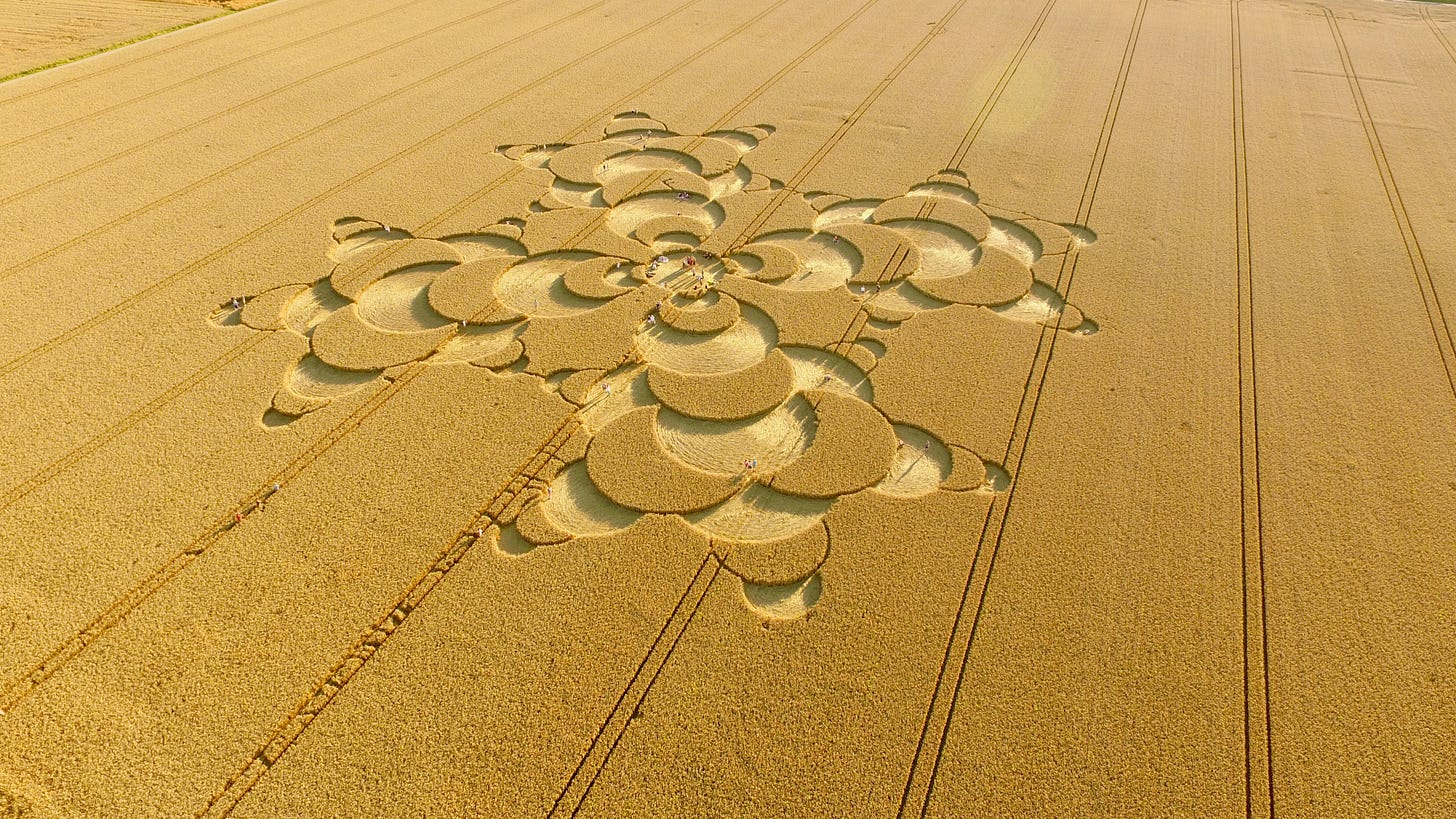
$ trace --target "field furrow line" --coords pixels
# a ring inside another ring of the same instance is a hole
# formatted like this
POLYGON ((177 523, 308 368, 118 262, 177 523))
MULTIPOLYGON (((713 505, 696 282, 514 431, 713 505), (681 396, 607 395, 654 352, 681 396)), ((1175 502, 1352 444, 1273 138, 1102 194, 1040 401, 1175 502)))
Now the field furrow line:
MULTIPOLYGON (((0 377, 11 374, 34 360, 95 328, 176 282, 222 258, 279 225, 297 216, 389 166, 394 162, 418 151, 500 106, 510 102, 569 71, 631 35, 627 35, 600 49, 589 52, 433 132, 421 140, 380 160, 356 174, 341 181, 168 275, 112 306, 93 315, 79 324, 20 355, 0 365, 0 377)), ((488 190, 494 190, 510 181, 520 172, 517 167, 488 184, 488 190)), ((584 13, 609 1, 601 1, 572 15, 584 13)), ((537 29, 534 33, 563 22, 567 17, 537 29)), ((680 13, 685 7, 674 10, 680 13)))
MULTIPOLYGON (((1055 327, 1043 326, 1002 464, 1012 479, 1005 493, 994 498, 988 507, 961 600, 948 637, 944 663, 928 707, 921 740, 912 761, 898 814, 926 816, 933 798, 935 783, 961 692, 994 567, 1019 482, 1020 465, 1032 432, 1036 411, 1060 331, 1055 327), (939 698, 951 676, 955 681, 944 704, 939 698), (967 626, 965 612, 972 597, 976 602, 967 626)), ((1148 0, 1139 1, 1075 217, 1076 224, 1085 224, 1090 215, 1136 49, 1148 0)), ((1075 249, 1063 258, 1055 288, 1069 299, 1078 253, 1075 249)))
POLYGON ((1246 817, 1250 819, 1272 819, 1274 808, 1274 782, 1267 603, 1260 475, 1255 327, 1244 92, 1242 33, 1239 0, 1230 0, 1230 16, 1232 53, 1232 125, 1233 131, 1239 360, 1241 560, 1242 622, 1246 817))
MULTIPOLYGON (((1048 18, 1057 0, 1048 0, 1024 38, 1021 45, 1008 62, 986 102, 978 113, 953 155, 950 167, 959 168, 964 161, 985 123, 989 118, 1048 18)), ((918 791, 917 775, 941 692, 946 682, 946 671, 954 648, 972 577, 979 559, 979 546, 957 612, 938 675, 932 692, 900 801, 897 816, 904 816, 909 806, 913 791, 918 791)), ((920 216, 924 218, 933 214, 934 202, 928 201, 921 207, 920 216)), ((990 508, 983 523, 981 539, 984 540, 986 523, 990 518, 990 508)), ((1003 457, 1003 467, 1010 467, 1003 457)))
POLYGON ((64 667, 79 656, 94 641, 118 625, 131 613, 233 529, 264 508, 267 500, 367 419, 425 367, 417 362, 414 370, 408 370, 374 394, 357 410, 328 432, 260 487, 250 492, 236 505, 141 581, 133 585, 86 625, 63 641, 23 675, 0 689, 0 714, 11 710, 64 667))
MULTIPOLYGON (((225 63, 146 92, 140 95, 115 102, 107 106, 27 134, 16 137, 0 144, 0 150, 5 150, 22 143, 104 115, 142 101, 147 100, 202 79, 220 74, 239 65, 319 39, 336 34, 341 31, 382 17, 428 0, 409 0, 402 4, 316 33, 300 39, 278 44, 259 52, 225 63)), ((314 6, 317 8, 340 0, 324 0, 314 6)))
POLYGON ((577 814, 609 758, 616 748, 679 641, 688 628, 722 567, 721 559, 714 553, 711 545, 674 607, 598 730, 548 812, 547 817, 573 816, 577 814), (650 665, 653 669, 643 685, 639 685, 650 665), (610 743, 603 744, 610 733, 610 743))
MULTIPOLYGON (((455 336, 453 331, 429 354, 410 364, 347 416, 282 469, 262 488, 249 493, 222 525, 212 527, 175 555, 155 573, 127 592, 97 620, 106 620, 98 632, 94 627, 96 622, 65 641, 28 674, 0 691, 0 711, 11 709, 22 699, 67 663, 74 659, 96 635, 113 627, 194 559, 204 552, 234 525, 241 522, 257 508, 257 503, 294 479, 332 447, 360 425, 394 395, 403 389, 427 368, 430 355, 444 347, 455 336), (181 566, 174 571, 169 568, 179 561, 181 566)), ((606 48, 626 40, 685 10, 686 6, 674 9, 577 60, 584 60, 606 48)), ((216 365, 228 352, 208 366, 216 365)), ((594 120, 604 115, 596 114, 594 120)))
POLYGON ((231 348, 151 400, 71 450, 0 496, 0 514, 17 502, 135 426, 162 407, 186 393, 226 366, 260 345, 271 334, 259 334, 231 348))
MULTIPOLYGON (((590 5, 444 67, 432 73, 335 116, 304 131, 187 184, 147 204, 133 209, 103 224, 26 259, 0 272, 0 282, 106 232, 110 231, 183 196, 206 186, 282 149, 289 147, 372 108, 436 80, 450 73, 603 6, 612 0, 598 0, 590 5)), ((467 120, 501 103, 496 101, 467 120)))
POLYGON ((1456 47, 1445 33, 1439 26, 1431 14, 1429 8, 1423 5, 1421 11, 1422 18, 1452 61, 1456 64, 1456 47))
POLYGON ((1339 55, 1342 67, 1392 214, 1400 234, 1428 319, 1452 397, 1456 400, 1456 343, 1420 244, 1397 184, 1385 149, 1367 103, 1364 92, 1335 14, 1326 8, 1324 14, 1339 55))
POLYGON ((1010 82, 1041 31, 1057 0, 1048 0, 1042 8, 1040 13, 1005 67, 991 93, 983 103, 953 155, 948 167, 960 167, 1010 82))
MULTIPOLYGON (((587 748, 576 770, 568 779, 553 811, 559 809, 562 803, 573 791, 574 783, 581 781, 584 769, 592 772, 583 787, 572 811, 573 816, 581 805, 592 785, 606 765, 629 725, 631 720, 623 720, 623 703, 627 701, 625 691, 598 731, 596 736, 601 737, 614 722, 621 723, 621 729, 612 742, 596 761, 592 759, 599 742, 595 739, 587 748)), ((244 781, 252 777, 251 781, 256 782, 273 763, 302 733, 304 729, 332 699, 332 694, 328 694, 326 699, 315 709, 309 711, 306 719, 302 719, 303 710, 297 711, 296 715, 285 720, 285 725, 259 749, 234 779, 244 781), (286 741, 280 741, 278 737, 287 737, 286 741)), ((656 669, 633 704, 634 711, 644 700, 661 671, 667 664, 680 639, 687 629, 701 602, 705 597, 718 573, 722 563, 710 552, 694 578, 695 584, 702 570, 702 566, 712 562, 714 569, 696 597, 690 614, 683 618, 674 638, 658 660, 653 661, 653 653, 661 644, 660 640, 655 642, 639 665, 644 668, 651 660, 656 669)), ((535 478, 540 469, 544 469, 546 461, 535 471, 530 470, 530 464, 537 459, 544 448, 549 442, 527 459, 527 464, 517 471, 514 481, 520 484, 517 490, 509 495, 501 494, 487 504, 487 515, 476 520, 493 524, 497 516, 511 505, 518 496, 535 478), (498 512, 490 512, 491 508, 502 498, 506 499, 498 512)), ((755 89, 748 97, 755 99, 767 90, 768 86, 789 73, 794 65, 801 63, 849 25, 878 0, 870 0, 837 27, 825 35, 785 69, 775 74, 771 81, 755 89)), ((942 19, 892 71, 893 76, 898 76, 932 39, 943 31, 944 25, 969 0, 959 0, 942 19)), ((881 81, 870 93, 870 102, 882 95, 889 85, 881 81)), ((847 128, 841 125, 825 142, 836 143, 843 138, 847 128)), ((821 149, 811 156, 808 164, 817 166, 828 153, 821 149)), ((665 634, 682 608, 682 598, 663 628, 665 634)), ((239 794, 236 798, 226 802, 227 810, 220 813, 199 815, 225 816, 243 795, 239 794)), ((320 696, 320 691, 328 687, 328 679, 303 701, 306 703, 320 696)), ((379 637, 369 652, 370 656, 389 638, 387 634, 379 637)), ((861 104, 851 121, 857 121, 869 106, 861 104)), ((481 530, 461 552, 468 551, 485 531, 481 530)), ((733 108, 720 122, 742 110, 744 103, 733 108)), ((350 674, 350 678, 368 661, 366 657, 361 660, 350 674)), ((784 201, 782 197, 776 197, 768 207, 776 207, 784 201)), ((396 627, 405 620, 410 612, 403 612, 396 627)), ((801 168, 798 178, 806 177, 808 173, 801 168)), ((570 420, 575 421, 583 408, 572 415, 570 420)), ((488 304, 481 312, 486 314, 492 307, 488 304)), ((229 785, 223 790, 230 793, 233 786, 229 785)), ((690 583, 689 592, 695 587, 690 583)))
POLYGON ((207 805, 196 814, 197 819, 227 816, 277 761, 297 740, 308 726, 358 673, 389 637, 428 596, 481 538, 493 520, 529 484, 531 471, 539 472, 580 427, 576 415, 572 413, 565 418, 548 439, 517 471, 437 556, 435 560, 396 598, 394 605, 357 640, 317 687, 301 700, 296 708, 282 720, 270 737, 214 795, 207 805))
MULTIPOLYGON (((958 0, 911 50, 870 92, 866 98, 845 121, 805 163, 756 217, 729 243, 729 247, 737 247, 746 239, 756 234, 786 200, 788 195, 799 193, 799 186, 842 140, 849 130, 918 56, 936 36, 943 33, 950 20, 964 7, 968 0, 958 0)), ((575 816, 584 802, 593 784, 609 762, 622 736, 630 726, 630 720, 625 720, 621 732, 601 758, 570 815, 575 816)), ((857 321, 866 316, 865 309, 863 305, 851 319, 850 326, 841 337, 842 342, 857 321)), ((579 769, 568 781, 558 802, 568 793, 579 776, 579 769)), ((657 669, 659 673, 671 657, 671 647, 657 669)), ((898 270, 908 256, 908 249, 893 269, 898 270)), ((650 681, 639 702, 644 701, 652 686, 650 681)), ((608 722, 620 715, 615 709, 608 717, 608 722)), ((888 265, 881 274, 888 272, 893 273, 888 265)), ((691 623, 683 623, 684 632, 691 623)), ((591 754, 593 748, 588 748, 587 755, 591 754)), ((556 816, 556 807, 551 813, 556 816)))
MULTIPOLYGON (((116 70, 133 66, 168 54, 183 48, 206 43, 217 37, 235 34, 239 30, 279 19, 311 9, 309 5, 300 3, 294 8, 268 16, 261 14, 253 15, 248 22, 240 24, 234 28, 221 30, 190 40, 183 40, 175 44, 137 58, 97 71, 78 75, 51 85, 36 89, 11 97, 0 99, 0 107, 63 88, 75 83, 105 76, 116 70)), ((260 5, 259 10, 267 7, 260 5)))

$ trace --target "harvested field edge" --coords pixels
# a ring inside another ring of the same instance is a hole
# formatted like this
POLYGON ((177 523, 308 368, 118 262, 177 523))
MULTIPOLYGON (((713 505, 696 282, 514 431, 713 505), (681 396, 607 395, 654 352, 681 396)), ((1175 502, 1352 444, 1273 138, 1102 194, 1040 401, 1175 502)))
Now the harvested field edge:
MULTIPOLYGON (((1 281, 81 244, 95 236, 112 230, 148 212, 231 174, 262 158, 314 135, 377 105, 426 84, 528 38, 550 27, 575 18, 607 4, 611 0, 600 0, 523 34, 457 61, 423 77, 368 101, 196 180, 37 254, 19 262, 0 272, 1 281)), ((480 110, 434 135, 439 136, 479 115, 480 110)), ((481 13, 489 12, 521 0, 504 0, 481 13)), ((7 373, 14 362, 9 362, 3 371, 7 373)), ((426 143, 428 139, 411 147, 416 149, 426 143)), ((359 179, 355 177, 341 184, 345 185, 359 179)), ((411 149, 406 149, 391 160, 411 149)))
MULTIPOLYGON (((134 37, 75 56, 58 60, 36 67, 15 72, 0 78, 0 84, 94 57, 198 25, 216 21, 232 15, 262 7, 279 0, 263 0, 258 4, 245 9, 234 9, 220 5, 218 15, 201 20, 183 23, 146 34, 134 37)), ((24 96, 0 101, 0 105, 20 99, 24 96)), ((172 49, 166 49, 156 53, 161 54, 172 49)))
MULTIPOLYGON (((5 205, 61 182, 67 181, 232 114, 242 109, 384 53, 477 18, 493 13, 517 0, 505 0, 486 7, 303 76, 276 88, 246 99, 187 124, 152 137, 142 142, 59 175, 36 183, 29 187, 0 197, 0 205, 5 205)), ((251 56, 121 102, 0 145, 0 149, 58 130, 164 92, 243 62, 335 33, 349 27, 366 23, 424 1, 412 1, 346 23, 300 40, 280 45, 251 56)), ((277 144, 243 161, 249 163, 314 132, 308 132, 277 144)), ((147 205, 146 210, 170 199, 175 193, 147 205)), ((351 116, 358 111, 351 111, 345 116, 351 116)))

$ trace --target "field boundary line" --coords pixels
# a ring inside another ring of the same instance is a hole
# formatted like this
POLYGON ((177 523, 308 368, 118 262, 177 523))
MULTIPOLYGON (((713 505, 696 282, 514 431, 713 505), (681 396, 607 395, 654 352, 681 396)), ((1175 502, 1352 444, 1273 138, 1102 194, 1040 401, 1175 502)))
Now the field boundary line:
MULTIPOLYGON (((422 0, 408 0, 404 4, 387 8, 369 15, 293 41, 272 46, 264 50, 209 69, 96 110, 92 110, 68 120, 48 126, 38 131, 12 138, 0 145, 0 152, 19 144, 95 118, 188 84, 223 72, 238 65, 321 38, 426 1, 422 0)), ((339 0, 319 0, 312 8, 317 8, 339 0)))
MULTIPOLYGON (((177 189, 13 265, 0 272, 0 281, 7 280, 22 271, 93 239, 177 199, 200 189, 282 149, 290 147, 376 106, 417 89, 462 68, 604 6, 613 0, 597 0, 569 14, 492 46, 361 104, 191 182, 177 189)), ((478 13, 482 15, 519 0, 504 0, 500 4, 478 13)), ((476 115, 499 103, 498 101, 478 111, 476 115)), ((356 63, 365 57, 355 57, 356 63)))
MULTIPOLYGON (((898 816, 903 817, 913 811, 924 818, 933 800, 935 786, 987 596, 994 567, 1019 482, 1020 465, 1026 453, 1042 391, 1060 330, 1055 326, 1043 325, 1002 464, 1012 479, 1005 493, 994 498, 988 506, 961 600, 948 636, 945 660, 926 713, 925 727, 909 770, 898 816), (959 653, 954 684, 945 706, 938 705, 952 657, 959 653), (922 754, 933 720, 935 734, 933 760, 927 773, 921 769, 922 754), (968 629, 963 629, 966 606, 973 592, 977 601, 968 629), (992 527, 996 529, 983 573, 980 566, 992 527), (962 649, 957 644, 962 630, 967 631, 962 649), (1024 428, 1020 421, 1029 402, 1024 428), (923 791, 918 810, 912 807, 923 791), (943 718, 936 718, 938 708, 944 712, 943 718)), ((1083 225, 1089 219, 1139 38, 1149 0, 1139 0, 1077 210, 1075 222, 1083 225)), ((1070 302, 1070 290, 1079 253, 1075 248, 1063 256, 1055 287, 1070 302)))
POLYGON ((1240 480, 1242 632, 1246 816, 1250 819, 1273 819, 1275 807, 1268 626, 1258 420, 1254 301, 1245 106, 1243 88, 1243 49, 1239 0, 1230 0, 1232 104, 1232 136, 1234 163, 1236 256, 1239 358, 1240 480))
MULTIPOLYGON (((46 353, 68 342, 132 307, 171 284, 215 262, 276 226, 291 219, 383 169, 402 157, 412 154, 489 111, 511 101, 599 54, 594 52, 581 56, 435 131, 419 141, 377 161, 363 170, 345 179, 158 280, 67 330, 0 365, 0 377, 6 376, 46 353)), ((504 185, 520 172, 518 166, 496 178, 491 184, 504 185)), ((581 14, 604 4, 610 0, 599 0, 594 4, 573 14, 581 14)), ((568 17, 534 30, 533 34, 565 21, 568 17)))
MULTIPOLYGON (((170 53, 186 46, 206 42, 216 37, 245 28, 276 20, 314 7, 304 4, 272 16, 262 17, 255 15, 246 23, 240 24, 238 28, 206 34, 198 39, 183 41, 147 55, 94 72, 64 79, 52 85, 29 91, 13 97, 0 98, 0 107, 67 86, 73 83, 106 75, 115 70, 170 53)), ((75 64, 138 44, 189 29, 198 28, 241 14, 281 3, 284 0, 269 0, 263 4, 239 11, 225 12, 214 17, 176 26, 33 69, 28 69, 0 78, 0 85, 57 68, 75 64)))
POLYGON ((1456 400, 1456 343, 1417 236, 1397 184, 1387 155, 1368 105, 1336 16, 1327 8, 1323 8, 1324 14, 1337 50, 1346 79, 1394 219, 1397 225, 1428 319, 1452 397, 1456 400))
MULTIPOLYGON (((0 196, 0 206, 9 204, 52 186, 75 178, 232 114, 243 108, 296 88, 319 78, 410 42, 499 9, 516 0, 506 1, 374 50, 312 73, 232 105, 187 124, 153 136, 144 141, 11 193, 0 196)), ((13 139, 0 145, 0 152, 15 146, 97 118, 247 62, 298 46, 383 17, 426 1, 422 0, 409 0, 409 2, 288 43, 284 43, 159 88, 136 97, 114 103, 106 107, 13 139)))

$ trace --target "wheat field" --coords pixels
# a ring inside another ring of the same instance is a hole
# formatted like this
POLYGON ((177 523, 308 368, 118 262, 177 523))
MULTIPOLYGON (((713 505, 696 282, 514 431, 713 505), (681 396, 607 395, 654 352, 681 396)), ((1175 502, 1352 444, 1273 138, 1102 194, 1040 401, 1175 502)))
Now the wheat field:
MULTIPOLYGON (((1456 815, 1456 196, 1456 7, 1377 0, 560 0, 281 0, 0 84, 0 727, 0 817, 689 817, 1438 817, 1456 815)), ((0 74, 56 60, 5 46, 0 74)))

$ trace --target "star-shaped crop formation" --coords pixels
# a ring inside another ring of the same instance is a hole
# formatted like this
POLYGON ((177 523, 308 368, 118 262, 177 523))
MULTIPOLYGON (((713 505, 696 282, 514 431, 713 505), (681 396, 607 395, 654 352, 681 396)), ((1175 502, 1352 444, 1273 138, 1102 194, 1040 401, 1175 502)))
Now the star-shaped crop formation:
POLYGON ((1005 485, 999 465, 887 416, 877 404, 869 375, 885 352, 884 339, 918 314, 959 304, 982 307, 1010 321, 1037 322, 1082 335, 1098 328, 1032 272, 1039 257, 1092 242, 1091 231, 983 206, 960 171, 943 171, 890 200, 795 192, 752 168, 750 156, 774 130, 763 125, 694 135, 677 134, 642 113, 615 116, 601 139, 575 144, 502 146, 498 151, 550 186, 525 214, 467 233, 428 238, 363 218, 343 218, 334 225, 330 275, 275 288, 222 306, 214 318, 307 337, 309 351, 288 370, 267 414, 274 421, 298 417, 406 367, 454 361, 534 378, 575 407, 586 442, 575 459, 546 475, 512 521, 500 521, 499 548, 508 554, 619 531, 646 515, 675 515, 714 541, 727 569, 743 579, 748 602, 766 615, 797 615, 817 601, 830 534, 823 517, 839 498, 862 491, 912 497, 939 491, 997 491, 1005 485), (802 316, 805 304, 822 305, 823 316, 802 316))

